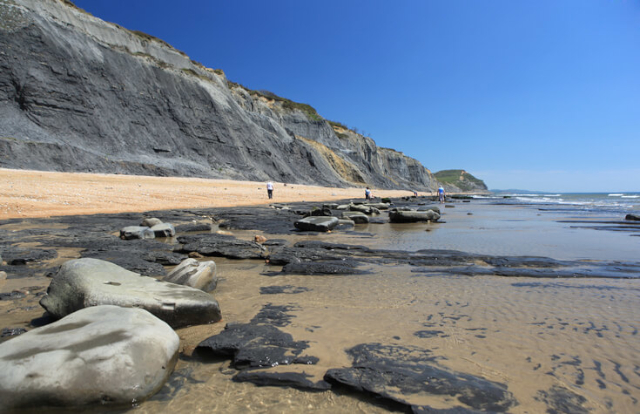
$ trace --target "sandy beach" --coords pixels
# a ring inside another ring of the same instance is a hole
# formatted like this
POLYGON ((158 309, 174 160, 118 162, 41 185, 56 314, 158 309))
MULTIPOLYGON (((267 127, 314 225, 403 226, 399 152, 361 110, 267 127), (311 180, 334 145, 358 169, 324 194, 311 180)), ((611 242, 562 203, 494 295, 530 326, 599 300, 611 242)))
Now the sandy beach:
MULTIPOLYGON (((82 173, 70 173, 0 169, 0 220, 15 218, 29 218, 106 213, 135 212, 184 208, 204 208, 242 206, 305 201, 312 202, 364 198, 364 188, 331 188, 274 182, 274 198, 270 201, 267 196, 266 183, 246 181, 218 180, 195 178, 138 176, 82 173)), ((373 188, 374 197, 399 197, 413 195, 410 191, 396 190, 381 190, 373 188)))

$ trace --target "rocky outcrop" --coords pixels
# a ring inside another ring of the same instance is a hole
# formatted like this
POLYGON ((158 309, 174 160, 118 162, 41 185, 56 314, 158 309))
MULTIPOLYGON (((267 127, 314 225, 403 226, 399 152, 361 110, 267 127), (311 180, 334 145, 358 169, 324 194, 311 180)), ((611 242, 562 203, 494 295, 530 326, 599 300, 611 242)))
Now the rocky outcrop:
POLYGON ((227 80, 223 72, 206 68, 160 40, 98 19, 60 0, 0 0, 0 167, 64 171, 74 171, 257 180, 337 186, 372 185, 381 188, 433 190, 436 184, 430 172, 417 161, 397 151, 377 147, 374 141, 352 131, 336 129, 307 105, 299 104, 266 92, 251 91, 227 80))
POLYGON ((444 170, 435 173, 434 176, 444 187, 448 193, 472 192, 475 193, 487 193, 488 189, 484 182, 466 171, 462 170, 444 170))

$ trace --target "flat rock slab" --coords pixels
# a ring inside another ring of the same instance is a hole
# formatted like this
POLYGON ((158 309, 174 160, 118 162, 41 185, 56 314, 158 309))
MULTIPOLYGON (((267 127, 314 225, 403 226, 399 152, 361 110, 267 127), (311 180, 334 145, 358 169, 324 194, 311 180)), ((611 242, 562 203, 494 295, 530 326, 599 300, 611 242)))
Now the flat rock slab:
POLYGON ((24 249, 11 246, 6 246, 2 248, 2 259, 0 259, 0 265, 4 259, 9 266, 16 266, 25 265, 32 262, 37 262, 56 258, 58 255, 56 251, 52 249, 24 249))
POLYGON ((319 262, 309 262, 289 263, 282 267, 282 273, 305 275, 345 275, 366 274, 366 271, 358 269, 359 262, 349 261, 323 261, 319 262))
POLYGON ((0 345, 0 411, 17 408, 68 407, 115 405, 131 406, 132 402, 144 400, 158 391, 166 381, 176 364, 179 347, 179 337, 167 324, 143 309, 100 306, 80 310, 59 321, 23 334, 0 345))
POLYGON ((464 405, 457 408, 463 412, 470 412, 464 410, 478 410, 494 412, 505 412, 516 403, 505 385, 470 375, 448 371, 437 366, 434 358, 428 351, 421 348, 374 344, 361 344, 346 351, 354 362, 351 368, 330 369, 325 376, 325 382, 346 386, 357 391, 364 391, 419 411, 429 412, 427 407, 415 405, 411 402, 411 396, 439 396, 446 400, 454 398, 464 405))
POLYGON ((310 231, 327 232, 335 228, 339 223, 339 219, 336 217, 324 217, 321 216, 317 217, 308 217, 298 220, 294 222, 294 226, 299 230, 304 231, 310 231))
POLYGON ((440 219, 440 214, 432 210, 425 211, 395 211, 389 212, 389 216, 390 222, 395 223, 411 223, 429 221, 436 221, 440 219))
POLYGON ((195 224, 191 223, 189 224, 184 224, 176 226, 175 225, 175 229, 177 233, 200 232, 210 232, 212 228, 211 224, 205 223, 195 224))
POLYGON ((311 356, 301 356, 302 352, 309 346, 307 341, 295 341, 291 335, 280 330, 277 328, 289 325, 294 316, 289 313, 295 308, 291 306, 275 306, 267 303, 261 310, 250 322, 245 324, 235 323, 229 323, 222 332, 207 339, 200 343, 196 349, 204 355, 213 355, 219 357, 231 357, 233 366, 239 369, 254 368, 266 368, 278 365, 299 364, 315 364, 318 359, 311 356))
POLYGON ((319 391, 325 391, 331 389, 331 384, 323 380, 315 382, 311 380, 312 377, 303 373, 289 372, 271 372, 263 370, 246 370, 239 373, 233 377, 233 381, 238 382, 250 382, 259 386, 270 386, 289 387, 302 390, 319 391))
POLYGON ((189 287, 161 281, 129 271, 109 262, 95 259, 86 258, 71 260, 63 264, 48 288, 47 294, 39 303, 55 318, 62 318, 80 309, 93 306, 106 305, 143 308, 174 327, 211 323, 221 320, 221 315, 218 303, 212 296, 200 290, 189 287))
POLYGON ((183 253, 189 253, 196 252, 204 256, 225 257, 231 259, 263 259, 266 255, 266 248, 254 241, 250 241, 240 240, 230 235, 212 234, 200 234, 196 235, 178 236, 178 242, 184 245, 178 250, 183 253))

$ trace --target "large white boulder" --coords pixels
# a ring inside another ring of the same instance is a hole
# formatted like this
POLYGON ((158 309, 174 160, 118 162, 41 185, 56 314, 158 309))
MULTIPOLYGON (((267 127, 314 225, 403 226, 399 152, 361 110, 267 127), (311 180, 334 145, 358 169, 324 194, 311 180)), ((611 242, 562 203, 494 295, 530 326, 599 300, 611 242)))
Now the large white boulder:
POLYGON ((97 306, 80 310, 56 322, 23 334, 0 345, 0 412, 15 408, 60 406, 65 407, 95 405, 128 405, 145 399, 156 393, 164 384, 173 370, 177 360, 179 345, 179 337, 167 324, 144 310, 114 306, 97 306))
POLYGON ((46 294, 39 303, 55 318, 61 318, 80 309, 93 306, 108 305, 143 308, 174 327, 211 323, 222 319, 218 303, 211 295, 201 290, 162 281, 135 273, 109 262, 90 258, 69 260, 63 264, 51 282, 46 294))

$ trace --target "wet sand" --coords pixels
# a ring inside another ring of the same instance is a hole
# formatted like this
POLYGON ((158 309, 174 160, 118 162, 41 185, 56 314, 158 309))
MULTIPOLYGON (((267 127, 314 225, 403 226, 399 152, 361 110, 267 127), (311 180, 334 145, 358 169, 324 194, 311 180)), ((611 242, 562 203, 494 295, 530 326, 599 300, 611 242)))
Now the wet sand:
MULTIPOLYGON (((624 413, 637 412, 640 395, 640 319, 637 308, 640 298, 638 279, 542 279, 487 276, 475 277, 413 273, 409 266, 370 264, 366 268, 371 274, 339 276, 272 275, 280 269, 258 260, 232 260, 215 258, 220 279, 215 295, 224 314, 222 323, 178 329, 183 354, 169 383, 154 398, 139 405, 135 412, 256 412, 383 413, 394 408, 346 391, 305 392, 289 388, 263 387, 231 381, 236 372, 227 361, 205 361, 192 356, 193 348, 203 340, 222 331, 226 322, 248 323, 265 305, 291 306, 292 322, 281 329, 297 340, 310 341, 306 353, 320 358, 318 365, 282 367, 277 370, 304 372, 319 381, 327 369, 352 365, 345 350, 364 342, 425 349, 446 369, 505 384, 518 402, 508 413, 559 412, 585 413, 590 412, 624 413), (299 293, 265 294, 262 288, 277 286, 298 288, 299 293)), ((558 215, 540 213, 535 209, 475 204, 471 202, 443 209, 446 223, 410 225, 372 224, 357 226, 353 231, 311 235, 294 233, 269 237, 285 239, 290 244, 303 240, 316 240, 398 250, 451 249, 498 255, 540 255, 559 259, 635 260, 639 238, 613 232, 579 229, 558 223, 558 215)), ((29 327, 30 321, 42 315, 38 294, 45 291, 48 277, 8 279, 2 293, 17 289, 30 293, 17 301, 0 301, 0 327, 29 327)), ((71 196, 71 208, 94 208, 89 200, 100 200, 99 186, 119 186, 142 203, 147 197, 136 193, 136 186, 161 193, 163 181, 111 184, 120 176, 106 176, 110 184, 93 175, 82 180, 86 193, 74 202, 70 188, 46 174, 42 176, 59 194, 71 196)), ((414 404, 444 409, 461 405, 456 400, 442 396, 415 394, 405 396, 414 404)), ((201 192, 203 199, 183 199, 176 186, 176 197, 181 202, 204 203, 181 208, 212 206, 213 202, 230 201, 230 192, 220 196, 218 201, 206 199, 206 190, 201 192)), ((264 186, 259 183, 236 184, 240 188, 262 194, 261 203, 268 203, 264 186)), ((161 198, 152 198, 150 206, 129 211, 169 209, 161 198)), ((16 231, 35 225, 28 219, 24 222, 1 225, 4 230, 16 231)), ((52 265, 75 257, 80 253, 71 249, 62 252, 52 265)), ((38 214, 37 205, 47 205, 40 199, 24 201, 32 206, 24 214, 38 214)), ((232 231, 237 238, 252 240, 256 231, 232 231)), ((66 204, 57 203, 60 209, 48 214, 64 214, 66 204)), ((123 198, 117 205, 100 208, 126 208, 123 198)), ((330 199, 325 188, 317 201, 330 199)), ((14 187, 23 181, 12 177, 14 187)), ((101 412, 123 412, 106 408, 101 412)))

